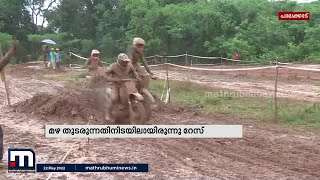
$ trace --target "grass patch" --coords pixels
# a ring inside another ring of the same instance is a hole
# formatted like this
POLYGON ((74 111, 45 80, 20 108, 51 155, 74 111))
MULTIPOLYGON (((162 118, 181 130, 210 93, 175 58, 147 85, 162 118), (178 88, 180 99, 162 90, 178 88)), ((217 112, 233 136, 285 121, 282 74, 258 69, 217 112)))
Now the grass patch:
MULTIPOLYGON (((235 116, 248 118, 252 118, 264 121, 272 121, 274 118, 274 103, 273 98, 264 98, 257 96, 245 97, 238 92, 222 89, 214 88, 189 82, 174 81, 170 81, 171 95, 171 101, 184 104, 202 106, 206 111, 218 113, 227 113, 235 116)), ((279 99, 279 118, 282 122, 294 125, 307 126, 315 126, 320 127, 320 104, 286 99, 279 99)), ((161 80, 157 80, 155 81, 151 81, 150 87, 150 91, 160 97, 161 97, 162 92, 165 81, 161 80)))
POLYGON ((310 125, 314 124, 320 126, 320 104, 314 103, 312 104, 310 103, 302 105, 301 104, 297 104, 293 106, 284 108, 282 107, 280 110, 280 118, 287 123, 295 125, 310 125))

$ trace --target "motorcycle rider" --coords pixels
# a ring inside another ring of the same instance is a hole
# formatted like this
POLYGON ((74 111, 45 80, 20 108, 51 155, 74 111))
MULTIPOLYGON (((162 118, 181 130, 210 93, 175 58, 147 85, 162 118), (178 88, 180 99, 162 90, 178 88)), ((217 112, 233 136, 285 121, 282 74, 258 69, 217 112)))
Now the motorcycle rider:
POLYGON ((130 64, 131 61, 126 54, 122 53, 120 53, 117 59, 118 59, 116 63, 111 64, 109 68, 106 70, 105 74, 109 76, 111 75, 111 78, 107 78, 110 80, 119 80, 119 82, 114 82, 112 88, 111 98, 111 102, 107 108, 107 115, 106 119, 112 121, 113 119, 112 115, 113 107, 114 104, 120 101, 122 105, 126 105, 128 103, 127 98, 126 89, 122 88, 122 84, 121 80, 126 79, 130 79, 132 76, 139 81, 141 81, 140 77, 131 63, 130 64))
POLYGON ((100 60, 100 52, 98 50, 94 49, 93 49, 91 53, 91 57, 89 58, 85 64, 85 68, 86 66, 89 70, 89 71, 91 78, 91 82, 93 82, 97 81, 98 77, 98 69, 101 67, 103 67, 103 65, 100 60))
POLYGON ((133 67, 134 67, 141 78, 141 80, 139 84, 140 85, 139 90, 140 92, 143 88, 147 89, 149 88, 149 86, 150 78, 155 79, 156 79, 148 66, 147 62, 144 55, 144 48, 145 42, 142 38, 138 37, 137 37, 133 39, 133 46, 129 51, 128 55, 132 62, 133 67), (140 62, 141 59, 145 68, 141 67, 140 62))

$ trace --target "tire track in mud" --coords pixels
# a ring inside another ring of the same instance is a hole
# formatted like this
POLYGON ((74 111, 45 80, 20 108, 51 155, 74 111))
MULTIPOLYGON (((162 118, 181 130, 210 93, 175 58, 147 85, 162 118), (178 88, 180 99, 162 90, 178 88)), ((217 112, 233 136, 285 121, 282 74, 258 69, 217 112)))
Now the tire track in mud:
MULTIPOLYGON (((150 147, 154 147, 154 153, 160 155, 164 155, 165 159, 166 163, 166 167, 169 168, 180 171, 179 167, 189 173, 187 177, 196 177, 201 176, 209 178, 213 177, 218 178, 224 178, 218 174, 222 172, 217 172, 211 168, 213 163, 207 160, 212 156, 206 152, 197 153, 202 150, 189 145, 191 144, 183 142, 186 140, 178 140, 172 139, 174 140, 160 140, 156 142, 154 141, 150 143, 150 147), (202 159, 199 162, 198 159, 202 159)), ((177 174, 172 174, 170 175, 178 178, 177 174)), ((185 177, 186 177, 186 174, 179 174, 185 177)))
MULTIPOLYGON (((263 133, 258 131, 252 132, 248 131, 247 133, 248 135, 244 137, 244 141, 240 141, 233 146, 232 144, 228 145, 223 145, 223 148, 218 147, 217 149, 219 153, 223 155, 232 159, 238 159, 249 164, 253 163, 260 167, 263 167, 269 170, 286 175, 283 177, 289 176, 296 177, 305 178, 309 177, 314 179, 315 177, 319 176, 317 161, 313 162, 310 157, 317 159, 320 159, 319 152, 320 146, 316 143, 317 141, 310 145, 305 141, 300 144, 299 139, 293 138, 289 136, 283 136, 283 134, 277 134, 273 135, 273 133, 262 131, 263 133), (277 140, 272 136, 282 137, 277 140), (304 148, 300 149, 302 144, 304 144, 304 148), (246 157, 250 157, 249 159, 246 157)), ((209 143, 203 143, 204 147, 209 143)))
MULTIPOLYGON (((11 104, 14 104, 22 100, 24 100, 32 97, 37 93, 41 92, 52 93, 56 92, 57 88, 59 88, 63 87, 60 83, 52 82, 46 82, 31 78, 25 78, 13 79, 9 76, 7 80, 9 86, 9 90, 10 94, 11 104)), ((5 99, 6 101, 5 94, 5 90, 4 85, 5 84, 1 83, 0 90, 0 97, 3 96, 3 98, 0 98, 0 104, 4 104, 5 99)))
MULTIPOLYGON (((292 167, 288 168, 289 165, 287 163, 281 162, 280 158, 276 159, 270 158, 271 153, 264 151, 261 152, 262 149, 251 148, 250 146, 235 147, 228 145, 216 145, 215 148, 217 154, 223 158, 229 159, 234 163, 239 164, 243 164, 246 171, 243 169, 238 169, 234 166, 231 167, 237 169, 232 171, 236 172, 242 175, 242 178, 248 178, 252 177, 259 178, 269 178, 274 177, 281 178, 279 177, 285 178, 289 177, 299 179, 308 177, 309 178, 313 176, 314 179, 317 176, 310 173, 308 169, 303 169, 299 172, 295 172, 298 170, 292 167)), ((210 147, 206 141, 201 143, 196 143, 201 147, 209 149, 210 147)))
MULTIPOLYGON (((54 155, 64 153, 65 146, 61 146, 60 148, 56 148, 53 144, 57 144, 58 140, 52 140, 44 138, 44 127, 41 122, 33 118, 28 117, 27 115, 13 112, 6 107, 0 106, 0 123, 4 125, 3 129, 4 131, 4 149, 7 149, 9 147, 15 147, 20 148, 25 147, 32 148, 36 151, 37 157, 37 162, 52 162, 58 158, 54 155)), ((31 78, 22 78, 12 79, 8 75, 8 81, 9 83, 11 103, 14 104, 20 101, 30 98, 36 94, 40 92, 55 93, 58 88, 63 87, 60 83, 52 82, 46 82, 31 78)), ((25 174, 9 174, 6 172, 4 172, 6 179, 31 179, 36 178, 31 175, 25 174)), ((44 179, 46 174, 37 173, 36 176, 41 179, 44 179)), ((0 94, 5 94, 4 84, 0 88, 0 94)), ((4 160, 7 161, 7 151, 5 151, 4 160)), ((1 104, 4 105, 5 98, 1 98, 1 104)))
MULTIPOLYGON (((82 146, 86 139, 74 139, 70 140, 66 139, 48 139, 44 137, 44 122, 37 119, 27 118, 22 114, 19 116, 19 113, 12 113, 4 111, 5 114, 0 113, 1 120, 5 120, 6 124, 4 128, 5 136, 4 138, 5 142, 5 148, 10 147, 22 148, 24 147, 31 148, 35 151, 36 155, 36 161, 39 163, 59 163, 59 162, 65 154, 68 149, 77 141, 77 145, 71 150, 74 152, 78 150, 82 146)), ((23 174, 10 174, 3 172, 8 180, 19 179, 44 179, 49 176, 50 173, 23 174)), ((51 179, 70 179, 79 180, 74 173, 54 173, 54 175, 51 179)), ((7 163, 7 152, 5 152, 4 159, 7 163)), ((71 157, 67 157, 67 159, 71 157)))
MULTIPOLYGON (((190 145, 191 149, 202 147, 198 152, 204 149, 203 154, 212 154, 220 159, 228 159, 230 166, 234 163, 231 162, 235 161, 245 167, 250 167, 251 171, 245 171, 234 166, 228 169, 228 164, 220 165, 221 169, 227 169, 228 173, 233 172, 238 175, 234 177, 250 178, 248 177, 265 178, 271 177, 275 178, 280 177, 286 178, 288 175, 294 179, 308 178, 313 179, 319 175, 317 170, 319 166, 313 161, 310 159, 320 159, 319 150, 320 150, 319 137, 312 136, 308 137, 300 137, 287 130, 282 132, 278 129, 274 129, 274 131, 268 131, 257 128, 251 128, 247 129, 245 124, 245 138, 241 140, 231 140, 225 139, 221 140, 189 140, 185 141, 181 140, 163 141, 148 141, 151 147, 157 147, 152 151, 160 156, 164 154, 170 154, 166 157, 174 157, 173 160, 167 160, 174 164, 177 160, 181 161, 180 165, 185 166, 187 161, 172 153, 171 151, 167 152, 168 149, 172 149, 176 152, 182 152, 189 148, 186 144, 190 145), (162 142, 156 145, 155 142, 162 142), (181 148, 176 148, 181 146, 181 148)), ((187 118, 182 117, 176 121, 183 119, 189 123, 206 122, 208 119, 189 119, 193 116, 186 115, 187 118)), ((139 143, 147 148, 150 146, 140 140, 139 143)), ((205 156, 201 156, 200 161, 208 158, 205 156)), ((169 118, 175 119, 175 115, 172 114, 169 118)), ((192 151, 186 154, 193 154, 196 152, 192 151)), ((167 118, 161 121, 169 122, 167 118)), ((225 121, 223 118, 218 123, 225 121)), ((196 158, 200 154, 196 153, 196 158)), ((216 120, 221 118, 212 118, 216 120)), ((210 122, 214 124, 218 122, 210 122)), ((167 116, 167 114, 161 114, 167 116)))
MULTIPOLYGON (((125 151, 121 150, 118 151, 119 154, 110 154, 105 152, 105 156, 115 156, 125 162, 140 162, 145 159, 150 165, 151 172, 157 168, 157 177, 184 177, 188 178, 195 177, 215 177, 221 179, 225 178, 228 179, 232 178, 236 179, 258 178, 283 178, 290 177, 293 179, 311 179, 317 177, 316 171, 317 165, 309 169, 300 167, 307 165, 310 167, 311 162, 304 162, 303 160, 295 161, 294 157, 285 158, 286 162, 281 163, 280 157, 273 157, 272 153, 268 153, 268 149, 266 149, 262 146, 254 147, 264 142, 264 140, 255 140, 254 136, 252 138, 239 141, 240 142, 247 141, 251 143, 237 143, 238 140, 209 140, 205 139, 195 140, 178 140, 174 139, 170 140, 121 140, 122 143, 116 143, 111 147, 122 147, 126 146, 126 148, 135 147, 131 149, 133 153, 128 150, 125 151), (300 163, 296 168, 293 163, 300 163), (140 153, 143 148, 145 153, 140 153)), ((313 152, 312 157, 316 157, 317 152, 313 152)), ((272 144, 266 146, 272 146, 272 144)), ((105 149, 109 149, 109 146, 105 149)), ((113 139, 110 143, 112 144, 113 139)), ((269 144, 269 142, 264 143, 269 144)))
POLYGON ((135 139, 113 139, 109 140, 102 140, 94 141, 90 148, 95 148, 95 152, 102 152, 99 155, 99 160, 103 161, 104 158, 104 163, 148 163, 150 167, 150 172, 146 174, 142 173, 116 174, 121 179, 126 177, 129 178, 153 178, 158 179, 178 177, 182 178, 183 177, 193 178, 200 177, 209 177, 202 175, 203 173, 196 171, 185 162, 182 157, 175 153, 170 153, 171 146, 167 146, 172 143, 167 144, 165 140, 151 139, 153 140, 135 139), (105 143, 106 143, 105 147, 100 147, 105 143))

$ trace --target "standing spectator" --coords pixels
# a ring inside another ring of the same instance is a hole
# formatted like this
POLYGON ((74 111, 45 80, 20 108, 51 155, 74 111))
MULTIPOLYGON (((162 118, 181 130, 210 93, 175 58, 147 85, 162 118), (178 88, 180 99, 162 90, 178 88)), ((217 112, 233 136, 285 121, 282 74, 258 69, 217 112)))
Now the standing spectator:
POLYGON ((46 45, 45 44, 44 55, 44 59, 45 67, 47 67, 47 64, 50 60, 50 50, 48 46, 46 45))
POLYGON ((237 61, 239 60, 239 55, 238 51, 235 51, 234 56, 234 60, 237 61))
POLYGON ((56 59, 54 49, 55 48, 51 48, 50 57, 50 61, 53 68, 54 69, 56 69, 56 59))
POLYGON ((61 51, 60 53, 59 48, 56 48, 55 57, 56 59, 55 60, 57 69, 59 70, 60 69, 61 57, 61 51))

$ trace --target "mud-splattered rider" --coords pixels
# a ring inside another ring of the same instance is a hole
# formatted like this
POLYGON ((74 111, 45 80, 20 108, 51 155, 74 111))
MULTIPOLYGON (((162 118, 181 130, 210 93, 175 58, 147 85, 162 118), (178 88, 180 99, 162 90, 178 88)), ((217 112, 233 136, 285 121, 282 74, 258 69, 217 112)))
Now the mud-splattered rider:
POLYGON ((140 85, 139 89, 145 88, 147 89, 149 88, 150 78, 155 79, 156 79, 148 66, 147 62, 144 55, 144 49, 145 41, 141 38, 137 37, 133 39, 133 47, 129 50, 128 55, 132 62, 133 67, 134 67, 141 78, 140 85), (144 68, 140 66, 140 61, 141 59, 144 66, 144 68))
POLYGON ((94 49, 93 49, 91 53, 91 57, 89 58, 85 64, 85 68, 86 66, 89 70, 91 78, 91 81, 95 82, 96 80, 97 82, 98 76, 98 71, 99 67, 103 67, 103 65, 100 60, 100 52, 98 50, 94 49))
MULTIPOLYGON (((133 66, 130 62, 131 61, 126 54, 122 53, 118 54, 118 59, 116 63, 111 64, 109 68, 105 72, 108 77, 109 80, 118 80, 129 79, 133 77, 139 81, 141 81, 140 77, 133 66)), ((122 86, 121 82, 114 82, 112 88, 111 98, 111 102, 107 108, 107 113, 106 120, 111 121, 113 120, 112 113, 115 102, 116 103, 120 101, 122 105, 126 105, 128 103, 127 98, 126 90, 123 88, 121 88, 122 86)))

